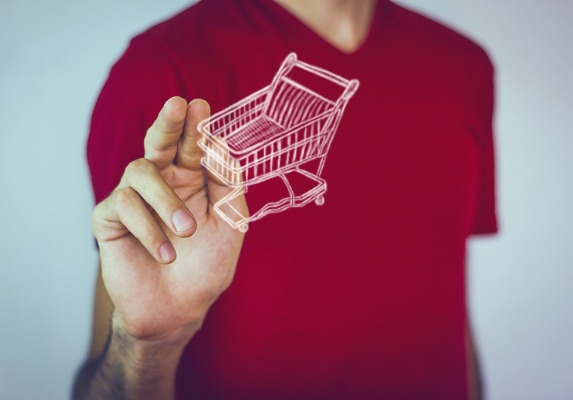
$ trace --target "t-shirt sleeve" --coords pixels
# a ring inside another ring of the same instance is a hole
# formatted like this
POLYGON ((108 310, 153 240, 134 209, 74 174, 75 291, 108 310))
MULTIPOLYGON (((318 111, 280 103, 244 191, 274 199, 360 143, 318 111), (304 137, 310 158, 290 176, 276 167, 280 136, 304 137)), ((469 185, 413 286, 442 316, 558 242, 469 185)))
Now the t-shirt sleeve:
POLYGON ((478 69, 478 75, 474 81, 477 85, 477 110, 478 114, 476 127, 477 157, 477 171, 475 209, 470 234, 490 234, 498 231, 498 222, 496 206, 495 161, 493 120, 494 116, 494 68, 489 59, 485 56, 485 60, 478 69))
POLYGON ((132 40, 126 51, 112 68, 95 105, 91 120, 89 137, 87 144, 87 156, 96 204, 106 198, 118 184, 125 168, 130 162, 144 155, 143 143, 146 131, 153 122, 166 100, 175 95, 184 96, 176 61, 166 47, 157 41, 139 37, 132 40))

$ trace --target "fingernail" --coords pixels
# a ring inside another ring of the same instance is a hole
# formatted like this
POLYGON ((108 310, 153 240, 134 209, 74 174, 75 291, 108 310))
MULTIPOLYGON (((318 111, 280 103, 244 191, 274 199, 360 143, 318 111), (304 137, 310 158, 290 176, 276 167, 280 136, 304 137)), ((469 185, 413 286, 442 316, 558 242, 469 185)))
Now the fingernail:
POLYGON ((175 253, 173 248, 170 243, 163 243, 159 249, 160 256, 163 262, 169 263, 170 262, 175 258, 175 253))
POLYGON ((175 229, 179 232, 183 232, 188 230, 192 227, 194 222, 190 215, 186 212, 182 210, 179 210, 174 213, 172 219, 175 229))

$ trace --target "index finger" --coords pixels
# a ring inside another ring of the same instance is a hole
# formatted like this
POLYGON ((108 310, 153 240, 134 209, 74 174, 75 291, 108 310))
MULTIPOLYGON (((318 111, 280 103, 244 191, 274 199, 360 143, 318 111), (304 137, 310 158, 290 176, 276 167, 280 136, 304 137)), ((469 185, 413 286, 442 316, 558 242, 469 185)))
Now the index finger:
POLYGON ((203 153, 197 142, 201 139, 201 134, 198 129, 198 124, 210 116, 210 106, 205 100, 199 99, 195 99, 189 103, 187 112, 185 125, 177 153, 177 165, 192 170, 198 170, 202 169, 201 160, 203 153))
POLYGON ((185 118, 187 110, 187 103, 185 99, 176 96, 169 99, 164 105, 153 124, 148 130, 144 140, 145 158, 153 162, 156 166, 160 170, 170 165, 175 158, 177 151, 177 145, 181 136, 185 122, 185 118))

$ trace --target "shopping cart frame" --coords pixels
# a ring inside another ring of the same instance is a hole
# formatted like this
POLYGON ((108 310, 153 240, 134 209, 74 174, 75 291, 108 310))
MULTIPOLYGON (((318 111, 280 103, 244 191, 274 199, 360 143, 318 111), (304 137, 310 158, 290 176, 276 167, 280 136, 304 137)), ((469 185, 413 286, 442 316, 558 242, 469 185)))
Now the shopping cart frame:
POLYGON ((298 60, 295 53, 290 53, 285 59, 269 85, 200 122, 197 128, 203 137, 197 142, 204 153, 201 164, 221 182, 234 189, 215 204, 215 210, 227 223, 243 232, 247 231, 249 222, 255 221, 271 213, 280 212, 292 207, 302 207, 313 201, 318 205, 323 205, 327 184, 321 176, 330 147, 347 103, 359 87, 358 79, 347 80, 331 72, 298 60), (247 191, 248 187, 278 177, 283 181, 289 193, 288 197, 268 203, 251 215, 244 215, 231 205, 233 200, 247 191), (337 99, 329 99, 290 78, 289 74, 296 67, 344 88, 337 99), (287 175, 297 173, 314 182, 314 188, 298 195, 294 192, 287 175), (306 170, 301 166, 319 159, 318 167, 314 173, 306 170))

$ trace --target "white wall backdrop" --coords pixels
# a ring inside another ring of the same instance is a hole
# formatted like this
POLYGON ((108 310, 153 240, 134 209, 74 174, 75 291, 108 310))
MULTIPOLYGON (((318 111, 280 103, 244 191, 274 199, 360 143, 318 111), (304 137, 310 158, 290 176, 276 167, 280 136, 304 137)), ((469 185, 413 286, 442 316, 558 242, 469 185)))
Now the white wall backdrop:
MULTIPOLYGON (((84 146, 91 107, 111 65, 133 34, 186 6, 185 0, 128 0, 118 1, 54 0, 46 2, 27 0, 2 0, 0 10, 0 399, 67 399, 74 373, 85 354, 88 342, 92 292, 97 257, 90 234, 91 193, 84 156, 84 146)), ((573 398, 573 111, 573 1, 565 0, 480 0, 400 0, 404 4, 425 11, 478 40, 488 49, 497 67, 498 88, 497 129, 499 208, 502 232, 495 238, 473 240, 470 245, 470 303, 484 370, 488 399, 556 400, 573 398)))

